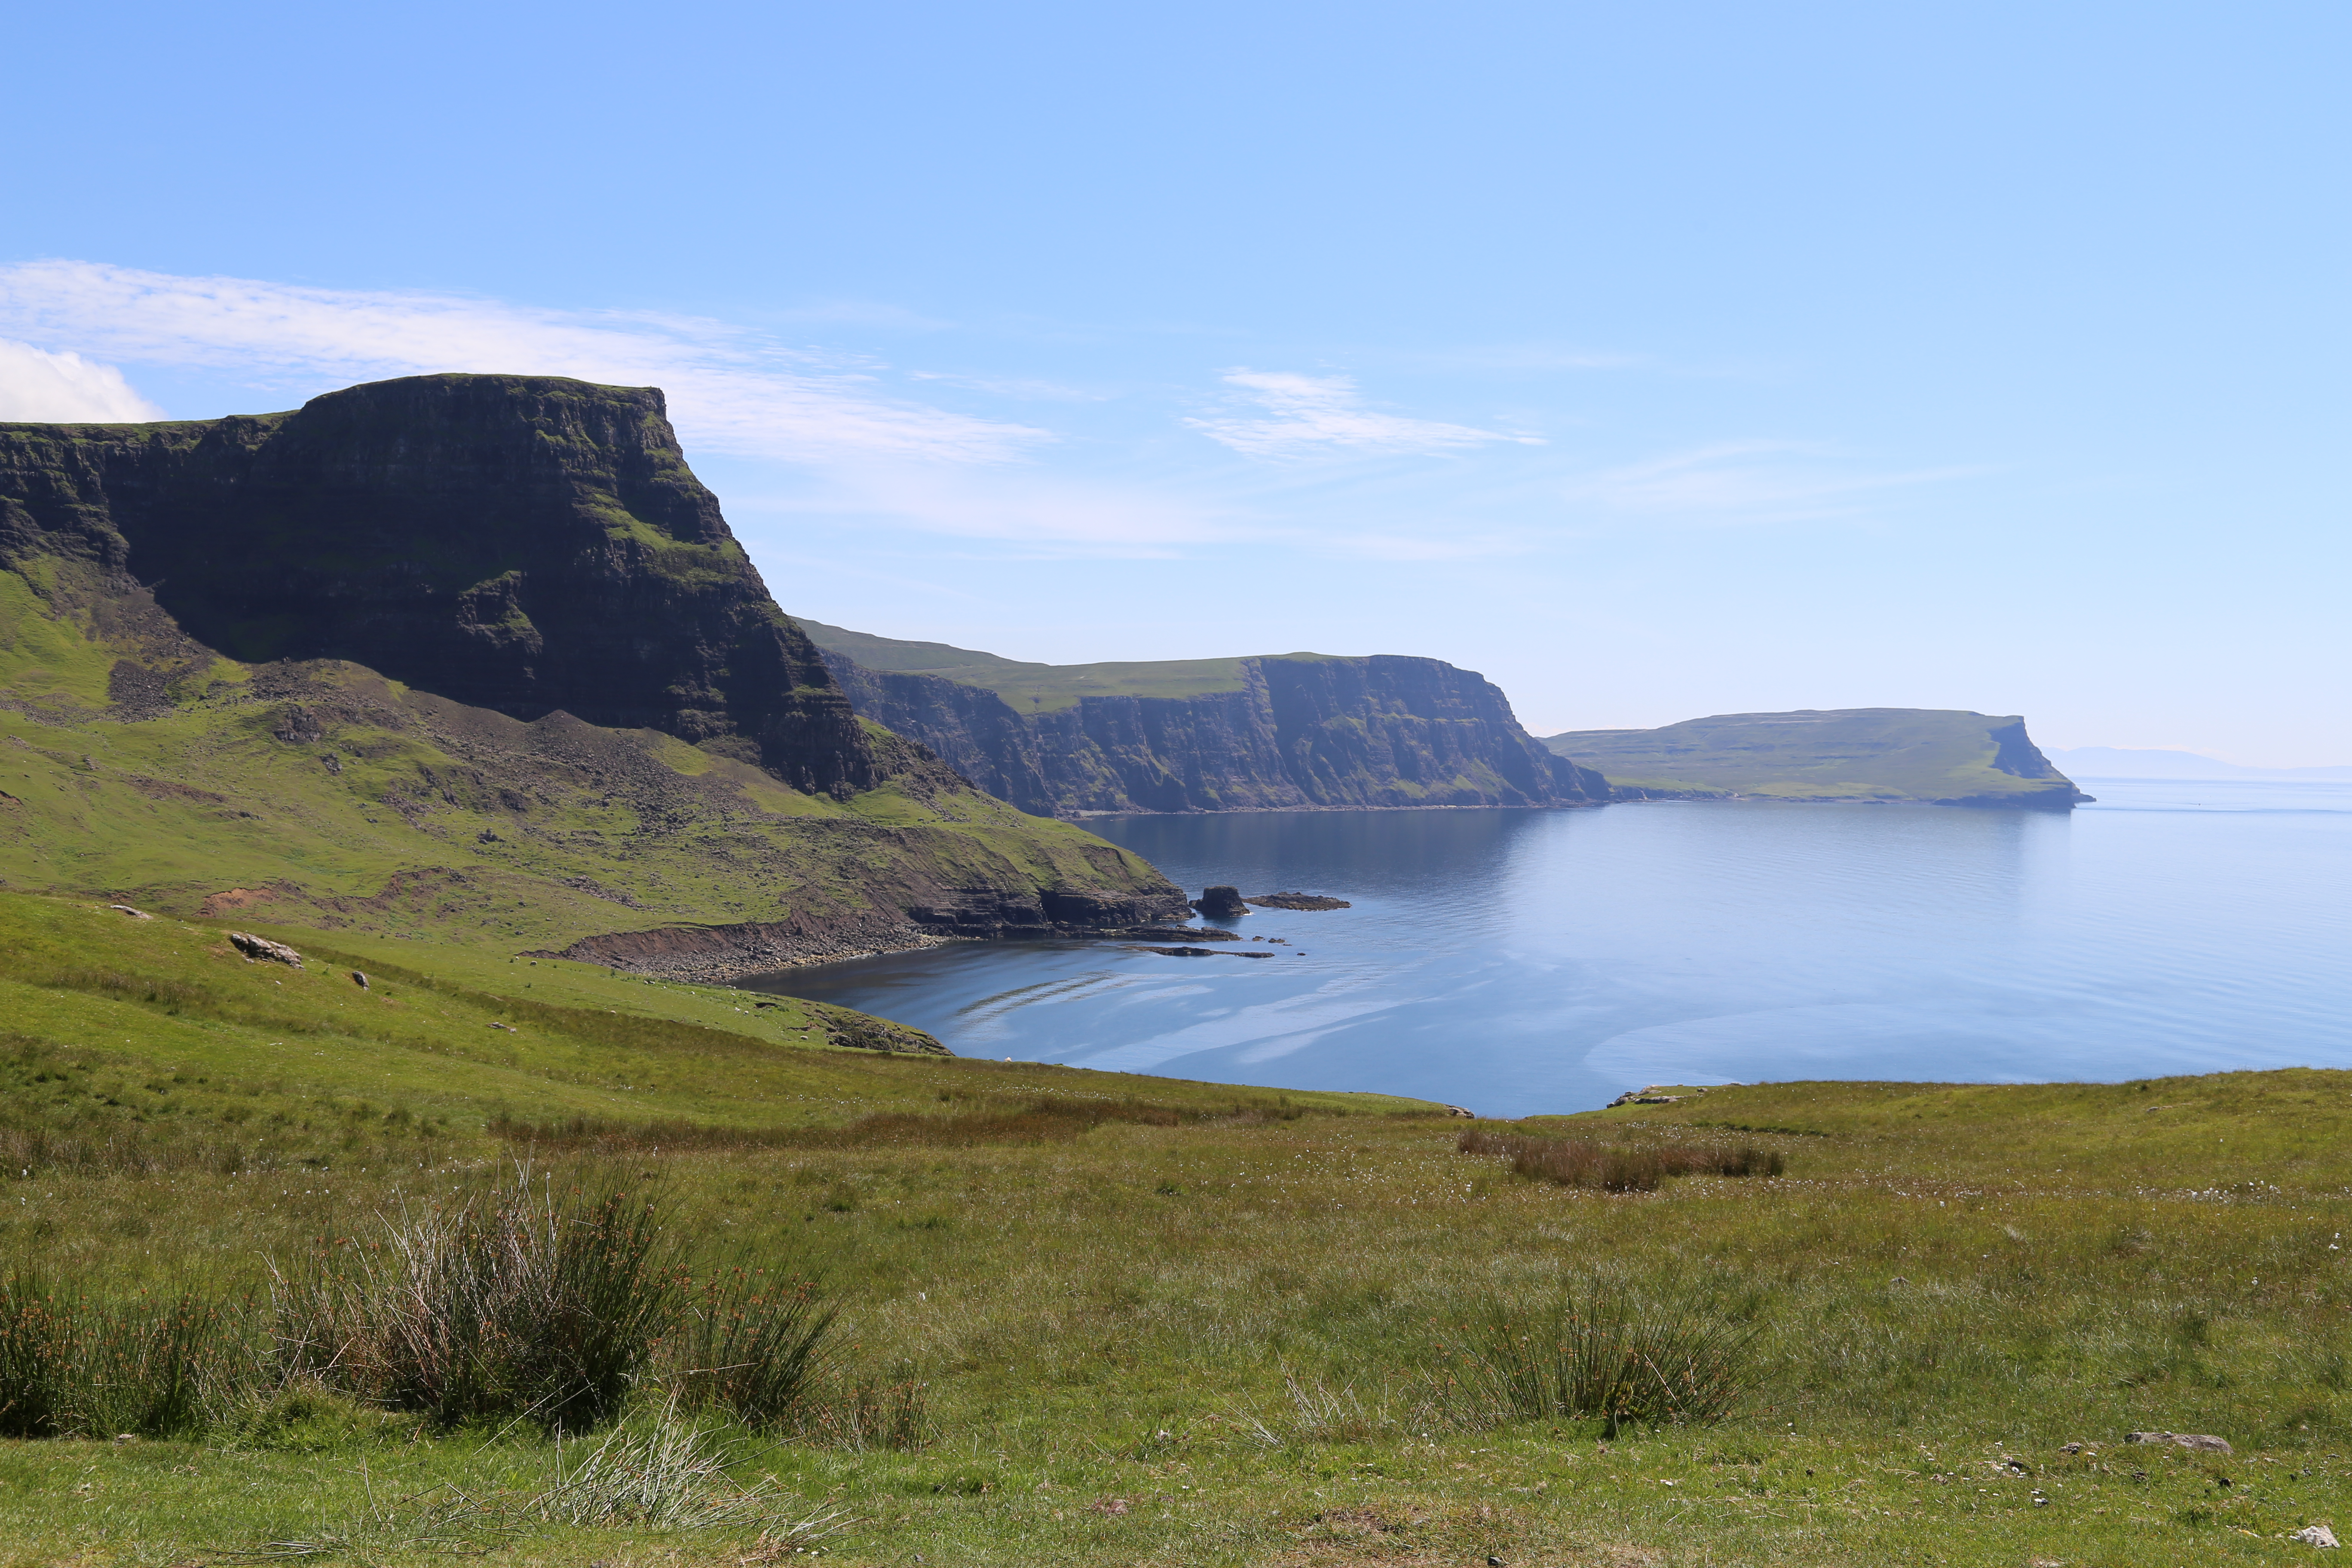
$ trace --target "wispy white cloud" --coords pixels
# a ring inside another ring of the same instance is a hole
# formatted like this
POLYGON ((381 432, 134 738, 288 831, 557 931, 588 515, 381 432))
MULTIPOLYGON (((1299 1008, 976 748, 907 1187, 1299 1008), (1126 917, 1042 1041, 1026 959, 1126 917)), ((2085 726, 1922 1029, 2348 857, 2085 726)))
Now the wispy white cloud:
POLYGON ((454 371, 555 374, 609 384, 662 385, 676 421, 696 447, 740 455, 817 462, 876 455, 969 462, 1002 459, 1050 437, 1039 428, 964 416, 887 395, 866 368, 777 344, 759 334, 718 321, 649 313, 561 311, 450 295, 317 289, 242 279, 178 277, 82 261, 51 260, 0 266, 0 333, 111 361, 205 367, 244 374, 260 387, 310 393, 371 377, 454 371))
POLYGON ((1390 454, 1444 452, 1501 441, 1540 446, 1541 438, 1386 414, 1364 405, 1352 378, 1235 370, 1223 376, 1239 402, 1255 406, 1218 416, 1186 418, 1184 424, 1236 450, 1256 457, 1291 457, 1337 451, 1390 454))
POLYGON ((1818 449, 1786 442, 1746 441, 1722 443, 1613 468, 1571 481, 1565 492, 1567 500, 1608 511, 1741 522, 1800 521, 1852 515, 1863 510, 1869 495, 1975 476, 1982 470, 1963 467, 1875 473, 1843 471, 1827 462, 1818 449))
POLYGON ((0 338, 0 421, 76 422, 142 422, 161 419, 164 413, 133 389, 116 367, 89 361, 73 352, 51 353, 23 343, 0 338))

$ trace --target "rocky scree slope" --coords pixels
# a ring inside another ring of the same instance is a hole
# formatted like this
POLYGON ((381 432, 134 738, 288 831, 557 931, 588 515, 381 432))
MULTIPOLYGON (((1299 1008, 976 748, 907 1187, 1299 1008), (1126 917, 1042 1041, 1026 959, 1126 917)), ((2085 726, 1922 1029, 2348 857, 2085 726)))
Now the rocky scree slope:
POLYGON ((432 376, 349 389, 286 415, 150 426, 0 426, 0 883, 12 889, 105 892, 187 915, 253 908, 257 918, 546 952, 669 973, 713 975, 944 936, 1024 934, 1137 924, 1181 910, 1183 896, 1141 860, 1069 826, 1026 817, 968 784, 924 749, 856 716, 812 647, 775 605, 676 447, 657 392, 520 376, 432 376))
POLYGON ((1608 799, 1607 783, 1590 769, 1549 752, 1520 728, 1501 691, 1479 676, 1433 658, 1393 656, 1339 658, 1307 653, 1204 660, 1075 666, 1025 664, 939 644, 900 642, 802 620, 858 712, 926 745, 988 792, 1035 814, 1592 805, 1608 799))
POLYGON ((1908 801, 1958 806, 2064 809, 2089 799, 2032 744, 2021 718, 1958 710, 1868 709, 1717 715, 1653 730, 1569 732, 1547 738, 1543 744, 1602 770, 1616 799, 1763 797, 1796 801, 1908 801))

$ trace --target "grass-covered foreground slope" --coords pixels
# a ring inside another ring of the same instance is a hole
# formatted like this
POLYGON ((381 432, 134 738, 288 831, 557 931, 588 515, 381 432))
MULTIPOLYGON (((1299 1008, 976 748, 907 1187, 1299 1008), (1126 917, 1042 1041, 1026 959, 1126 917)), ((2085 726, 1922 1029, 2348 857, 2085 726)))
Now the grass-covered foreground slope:
MULTIPOLYGON (((615 1170, 659 1197, 681 1235, 824 1279, 856 1367, 919 1394, 927 1420, 911 1447, 735 1434, 735 1477, 840 1521, 824 1555, 845 1563, 1784 1564, 2267 1563, 2306 1560, 2289 1531, 2352 1521, 2352 1290, 2341 1237, 2352 1199, 2352 1074, 2305 1071, 2050 1088, 1792 1083, 1485 1130, 1633 1149, 1754 1146, 1781 1156, 1782 1176, 1689 1177, 1620 1194, 1521 1179, 1502 1158, 1456 1152, 1457 1121, 1404 1103, 800 1047, 801 1004, 747 1018, 727 994, 440 952, 362 1001, 320 961, 299 975, 231 957, 205 922, 140 922, 58 901, 15 900, 6 939, 11 1066, 1 1086, 16 1201, 0 1204, 6 1246, 98 1290, 195 1279, 229 1293, 330 1238, 374 1237, 386 1208, 457 1200, 509 1152, 566 1182, 615 1170), (1564 1288, 1637 1324, 1682 1324, 1733 1355, 1728 1414, 1684 1426, 1520 1414, 1475 1367, 1498 1353, 1494 1321, 1527 1338, 1564 1288), (90 1150, 121 1127, 217 1127, 209 1158, 108 1161, 90 1150), (534 1142, 486 1110, 501 1073, 545 1107, 534 1142), (2142 1429, 2221 1436, 2230 1454, 2126 1443, 2142 1429)), ((567 1458, 529 1426, 432 1433, 394 1410, 230 1409, 199 1436, 0 1443, 0 1563, 208 1561, 302 1541, 333 1562, 428 1562, 457 1550, 518 1564, 735 1563, 789 1553, 745 1531, 522 1522, 502 1500, 543 1494, 567 1458)))
MULTIPOLYGON (((781 1134, 963 1100, 1063 1094, 1100 1099, 1107 1076, 1044 1066, 960 1061, 935 1052, 920 1033, 827 1005, 640 976, 567 961, 505 957, 475 949, 240 921, 140 919, 88 900, 0 894, 0 1149, 19 1164, 202 1170, 328 1169, 432 1154, 477 1158, 499 1147, 491 1128, 658 1127, 679 1138, 781 1134), (246 958, 226 938, 231 929, 276 939, 302 955, 302 967, 246 958)), ((1381 1103, 1362 1096, 1296 1096, 1154 1081, 1159 1097, 1191 1109, 1381 1103)))
POLYGON ((1717 715, 1652 730, 1571 731, 1546 738, 1544 745, 1602 773, 1620 799, 1759 797, 1807 801, 1916 801, 1944 805, 2064 808, 2085 797, 2032 745, 2021 717, 1994 717, 1961 710, 1866 709, 1717 715))

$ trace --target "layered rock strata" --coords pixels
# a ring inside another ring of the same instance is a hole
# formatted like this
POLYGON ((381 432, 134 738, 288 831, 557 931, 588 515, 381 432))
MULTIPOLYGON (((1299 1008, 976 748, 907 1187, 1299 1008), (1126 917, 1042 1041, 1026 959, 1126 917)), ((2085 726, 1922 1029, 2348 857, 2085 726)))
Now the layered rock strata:
POLYGON ((352 388, 288 414, 147 426, 0 426, 0 741, 39 790, 0 795, 0 886, 106 894, 174 914, 445 938, 707 978, 933 940, 1114 931, 1184 915, 1184 896, 1140 859, 1069 825, 1030 818, 973 787, 920 745, 858 718, 803 633, 780 612, 679 453, 657 393, 534 377, 432 376, 352 388))
POLYGON ((1520 727, 1502 692, 1481 677, 1433 658, 1399 656, 1352 658, 1297 655, 1236 658, 1233 689, 1183 696, 1087 695, 1055 710, 1024 711, 992 689, 920 671, 875 670, 821 643, 827 664, 858 711, 921 742, 984 790, 1037 815, 1467 806, 1582 805, 1606 801, 1609 787, 1597 773, 1549 752, 1520 727))
MULTIPOLYGON (((688 468, 658 389, 606 387, 553 377, 447 374, 403 378, 325 395, 289 413, 145 426, 0 426, 0 556, 68 552, 150 586, 155 604, 197 643, 241 662, 344 659, 452 700, 530 721, 558 710, 601 727, 658 730, 752 763, 803 791, 868 788, 878 775, 870 744, 813 644, 776 606, 707 489, 688 468)), ((152 702, 167 695, 173 670, 133 664, 118 680, 152 702)))

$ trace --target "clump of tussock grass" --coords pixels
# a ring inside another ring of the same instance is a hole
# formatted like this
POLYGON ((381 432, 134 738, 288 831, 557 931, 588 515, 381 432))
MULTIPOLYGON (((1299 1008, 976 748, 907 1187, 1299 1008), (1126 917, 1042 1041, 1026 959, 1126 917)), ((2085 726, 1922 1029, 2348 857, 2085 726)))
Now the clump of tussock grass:
POLYGON ((278 1375, 424 1416, 434 1427, 529 1420, 553 1431, 583 1431, 616 1417, 638 1389, 661 1384, 674 1408, 717 1410, 749 1428, 845 1440, 850 1446, 906 1446, 924 1424, 917 1396, 911 1416, 880 1394, 853 1399, 845 1415, 832 1350, 836 1310, 812 1281, 739 1258, 697 1276, 660 1201, 604 1179, 561 1188, 519 1167, 512 1180, 456 1203, 410 1205, 382 1217, 379 1235, 331 1243, 294 1268, 272 1272, 278 1375))
POLYGON ((636 1527, 662 1530, 760 1528, 765 1535, 804 1546, 829 1532, 835 1516, 824 1513, 800 1520, 786 1519, 772 1477, 748 1488, 726 1474, 734 1455, 710 1427, 683 1420, 674 1404, 652 1418, 619 1424, 583 1454, 564 1455, 559 1446, 556 1478, 549 1487, 519 1500, 512 1511, 541 1521, 577 1527, 636 1527))
POLYGON ((1603 1420, 1610 1436, 1623 1424, 1705 1425, 1722 1420, 1748 1385, 1754 1330, 1717 1312, 1695 1292, 1675 1287, 1640 1294, 1625 1284, 1595 1279, 1536 1305, 1489 1300, 1444 1338, 1433 1412, 1459 1428, 1475 1429, 1522 1420, 1603 1420))
POLYGON ((911 1451, 927 1447, 935 1436, 927 1384, 914 1378, 875 1378, 837 1372, 821 1384, 812 1386, 792 1414, 791 1435, 818 1445, 856 1452, 879 1449, 911 1451))
POLYGON ((691 1408, 717 1406, 745 1426, 773 1430, 802 1419, 814 1384, 829 1369, 828 1341, 837 1310, 818 1296, 814 1281, 795 1279, 754 1265, 740 1263, 712 1272, 687 1290, 680 1324, 667 1342, 677 1369, 670 1376, 675 1398, 691 1408))
POLYGON ((1283 1374, 1286 1394, 1292 1407, 1290 1428, 1303 1441, 1369 1443, 1393 1436, 1405 1428, 1384 1384, 1368 1404, 1352 1382, 1334 1386, 1314 1378, 1305 1378, 1286 1366, 1283 1374))
POLYGON ((1507 1157, 1515 1174, 1558 1184, 1621 1193, 1654 1191, 1668 1178, 1696 1174, 1727 1176, 1779 1176, 1785 1172, 1785 1159, 1780 1152, 1749 1145, 1729 1148, 1670 1145, 1629 1145, 1571 1138, 1545 1138, 1471 1129, 1460 1134, 1455 1147, 1464 1153, 1507 1157))
POLYGON ((232 1398, 253 1364, 231 1310, 193 1290, 103 1300, 20 1270, 0 1281, 0 1434, 16 1437, 98 1436, 127 1433, 153 1437, 183 1436, 203 1428, 210 1408, 232 1398))
POLYGON ((278 1363, 289 1376, 308 1378, 421 1415, 445 1428, 476 1421, 532 1418, 551 1428, 583 1429, 616 1415, 677 1311, 681 1287, 674 1255, 654 1205, 612 1184, 557 1191, 547 1182, 535 1193, 527 1171, 486 1194, 447 1205, 405 1205, 373 1237, 331 1247, 289 1271, 272 1270, 278 1363))

